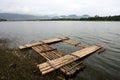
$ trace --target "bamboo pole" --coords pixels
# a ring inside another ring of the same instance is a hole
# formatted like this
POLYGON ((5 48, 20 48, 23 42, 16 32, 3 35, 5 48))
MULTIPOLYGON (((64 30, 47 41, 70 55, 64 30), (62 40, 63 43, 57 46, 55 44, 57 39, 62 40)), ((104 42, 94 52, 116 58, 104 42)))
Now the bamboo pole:
POLYGON ((48 44, 58 42, 65 40, 66 40, 70 39, 65 37, 63 38, 57 38, 46 40, 41 41, 33 43, 26 44, 18 47, 20 48, 18 49, 22 49, 29 48, 35 46, 44 44, 44 43, 48 44))

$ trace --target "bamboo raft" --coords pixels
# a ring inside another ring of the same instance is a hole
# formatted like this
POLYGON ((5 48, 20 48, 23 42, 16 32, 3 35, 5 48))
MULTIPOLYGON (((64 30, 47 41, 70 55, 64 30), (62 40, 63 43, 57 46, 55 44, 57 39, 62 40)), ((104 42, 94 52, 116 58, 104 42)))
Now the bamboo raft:
POLYGON ((82 64, 81 59, 95 52, 100 49, 101 49, 101 47, 97 45, 90 46, 86 44, 82 43, 79 43, 72 40, 69 38, 66 37, 62 38, 57 38, 46 40, 41 41, 33 43, 22 45, 24 46, 19 46, 19 49, 22 49, 31 48, 38 53, 44 58, 47 60, 47 61, 41 64, 38 64, 37 66, 40 70, 40 71, 43 75, 48 73, 57 69, 60 69, 60 71, 69 76, 70 76, 77 72, 78 71, 82 70, 86 67, 84 66, 86 65, 82 64), (56 43, 58 42, 63 42, 79 47, 83 48, 83 49, 66 55, 56 49, 51 47, 50 45, 49 47, 49 44, 56 43))

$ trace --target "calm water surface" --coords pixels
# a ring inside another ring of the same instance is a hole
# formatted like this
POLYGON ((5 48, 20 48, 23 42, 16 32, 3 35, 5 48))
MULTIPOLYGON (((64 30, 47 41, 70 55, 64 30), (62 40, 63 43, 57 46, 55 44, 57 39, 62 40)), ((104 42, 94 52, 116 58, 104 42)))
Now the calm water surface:
MULTIPOLYGON (((33 21, 26 22, 28 21, 25 21, 21 22, 0 22, 0 38, 7 38, 11 40, 10 44, 9 42, 9 47, 14 48, 15 48, 20 45, 23 44, 27 43, 51 38, 67 36, 75 40, 80 42, 84 42, 90 45, 97 44, 99 44, 103 46, 106 50, 107 51, 102 54, 94 54, 83 61, 84 64, 88 66, 87 67, 84 71, 79 73, 74 79, 75 80, 83 80, 81 79, 90 80, 120 80, 120 22, 91 22, 73 21, 33 21)), ((59 48, 62 52, 66 53, 70 53, 74 51, 80 49, 78 48, 74 48, 71 46, 60 43, 61 44, 56 44, 53 46, 59 48)))

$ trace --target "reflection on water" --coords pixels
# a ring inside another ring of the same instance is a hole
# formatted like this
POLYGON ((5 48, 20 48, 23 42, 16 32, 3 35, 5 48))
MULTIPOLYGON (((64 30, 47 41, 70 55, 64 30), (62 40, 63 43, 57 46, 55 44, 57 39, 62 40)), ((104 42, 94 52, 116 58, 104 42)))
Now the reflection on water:
MULTIPOLYGON (((80 42, 84 42, 90 45, 95 44, 101 44, 106 50, 106 52, 105 53, 100 55, 96 54, 93 55, 83 61, 87 66, 87 67, 84 71, 79 73, 74 79, 77 80, 89 80, 87 79, 94 80, 120 80, 120 75, 119 77, 120 71, 120 31, 119 33, 120 27, 120 22, 87 22, 81 21, 83 22, 77 21, 39 21, 34 22, 30 21, 31 22, 0 22, 0 39, 4 38, 8 38, 10 41, 9 45, 8 46, 12 48, 15 48, 20 45, 23 44, 27 43, 51 38, 67 36, 75 40, 80 42)), ((67 53, 73 52, 76 49, 72 47, 67 45, 66 47, 65 45, 60 43, 60 44, 54 46, 58 47, 62 52, 67 53)), ((78 47, 77 49, 79 49, 78 47)))

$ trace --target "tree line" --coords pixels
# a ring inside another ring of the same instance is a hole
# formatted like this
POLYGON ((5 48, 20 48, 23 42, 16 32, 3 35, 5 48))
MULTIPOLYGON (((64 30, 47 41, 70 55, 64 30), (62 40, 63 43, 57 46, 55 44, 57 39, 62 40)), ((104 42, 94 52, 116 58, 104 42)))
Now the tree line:
POLYGON ((115 15, 117 16, 107 16, 103 17, 97 16, 85 18, 76 18, 78 19, 74 18, 58 18, 54 19, 56 18, 50 19, 40 19, 40 21, 120 21, 120 15, 115 15))
POLYGON ((5 19, 1 19, 0 17, 0 21, 8 21, 5 19))
POLYGON ((98 16, 86 18, 82 18, 79 20, 83 20, 87 21, 85 20, 92 21, 120 21, 120 15, 115 15, 117 16, 108 16, 102 17, 98 16))

